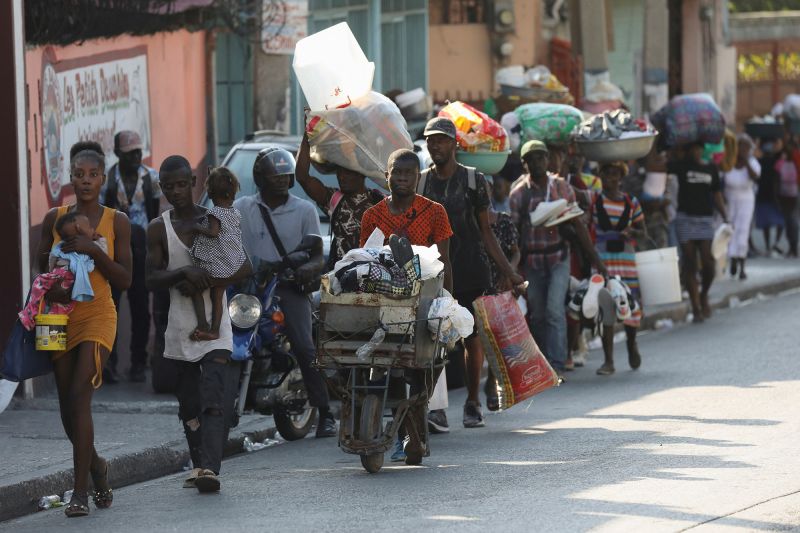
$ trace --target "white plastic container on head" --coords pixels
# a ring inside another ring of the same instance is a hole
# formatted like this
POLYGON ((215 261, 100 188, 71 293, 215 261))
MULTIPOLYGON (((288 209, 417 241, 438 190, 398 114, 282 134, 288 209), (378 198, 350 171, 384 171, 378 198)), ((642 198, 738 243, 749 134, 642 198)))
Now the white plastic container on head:
POLYGON ((665 248, 635 253, 636 266, 639 279, 642 298, 642 302, 645 307, 680 302, 681 300, 681 290, 677 247, 665 248))
POLYGON ((353 100, 369 92, 372 87, 375 65, 367 60, 356 39, 346 22, 342 22, 298 41, 293 60, 293 68, 300 85, 312 111, 321 111, 349 104, 353 100))

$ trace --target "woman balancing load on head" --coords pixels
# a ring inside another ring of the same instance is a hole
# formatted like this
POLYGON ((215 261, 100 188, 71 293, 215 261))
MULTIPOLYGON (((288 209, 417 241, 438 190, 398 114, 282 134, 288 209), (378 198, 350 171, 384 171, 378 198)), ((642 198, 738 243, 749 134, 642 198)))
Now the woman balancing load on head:
MULTIPOLYGON (((74 476, 74 493, 64 512, 69 517, 85 516, 89 513, 88 500, 88 478, 91 473, 94 488, 93 499, 98 508, 110 507, 113 497, 108 481, 108 463, 95 451, 91 405, 92 393, 102 382, 102 370, 115 340, 117 316, 111 293, 111 286, 121 290, 127 289, 131 282, 130 223, 125 215, 100 204, 98 199, 105 180, 105 160, 99 143, 83 142, 73 146, 70 152, 70 176, 76 199, 74 204, 51 209, 44 218, 38 251, 37 264, 40 272, 48 272, 50 252, 59 245, 62 253, 86 254, 93 262, 94 268, 88 277, 94 297, 89 301, 77 301, 70 313, 67 329, 67 350, 53 355, 53 362, 62 421, 65 431, 73 446, 74 476), (56 227, 64 231, 64 224, 58 224, 58 218, 77 212, 97 234, 90 237, 87 232, 58 233, 56 227), (107 252, 96 244, 100 238, 106 239, 107 252)), ((71 291, 58 284, 48 291, 45 298, 48 303, 66 305, 72 302, 71 291)))

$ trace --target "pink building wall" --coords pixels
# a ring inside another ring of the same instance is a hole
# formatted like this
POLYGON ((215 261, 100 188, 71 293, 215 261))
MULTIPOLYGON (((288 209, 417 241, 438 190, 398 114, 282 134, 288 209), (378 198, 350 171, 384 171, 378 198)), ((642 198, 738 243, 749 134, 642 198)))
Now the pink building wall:
MULTIPOLYGON (((151 156, 144 162, 157 168, 162 160, 171 154, 182 154, 196 169, 203 164, 207 149, 206 106, 207 88, 205 33, 182 31, 145 36, 122 36, 111 39, 99 39, 62 47, 53 47, 47 52, 45 46, 28 49, 25 54, 28 111, 27 122, 30 180, 29 197, 31 226, 38 227, 51 203, 42 169, 44 153, 41 112, 42 71, 46 53, 55 53, 56 64, 73 60, 78 63, 87 58, 109 56, 136 49, 146 50, 148 83, 151 148, 151 156)), ((70 203, 74 197, 68 191, 60 203, 70 203)), ((31 233, 32 247, 39 240, 38 230, 31 233)))

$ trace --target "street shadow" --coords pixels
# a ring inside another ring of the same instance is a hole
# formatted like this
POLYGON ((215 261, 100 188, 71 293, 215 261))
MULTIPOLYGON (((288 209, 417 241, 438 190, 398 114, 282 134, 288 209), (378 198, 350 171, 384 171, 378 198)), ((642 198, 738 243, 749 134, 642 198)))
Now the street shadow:
POLYGON ((741 426, 773 426, 781 423, 780 421, 759 419, 710 419, 691 416, 665 415, 609 415, 587 414, 582 418, 609 420, 614 419, 623 419, 641 422, 653 422, 669 420, 672 421, 687 421, 708 424, 717 424, 741 426))

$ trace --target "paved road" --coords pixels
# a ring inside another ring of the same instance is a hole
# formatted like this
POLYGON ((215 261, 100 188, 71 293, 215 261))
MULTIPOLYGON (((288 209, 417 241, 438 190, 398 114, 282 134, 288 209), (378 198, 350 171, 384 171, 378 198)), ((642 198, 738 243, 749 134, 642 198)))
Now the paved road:
MULTIPOLYGON (((357 457, 340 453, 331 440, 285 444, 225 461, 221 495, 202 495, 181 487, 182 476, 172 476, 118 490, 112 510, 95 511, 86 519, 67 520, 59 509, 0 524, 0 529, 37 532, 58 527, 60 531, 182 531, 199 528, 206 531, 368 531, 380 530, 517 531, 568 531, 588 529, 674 531, 697 527, 707 530, 800 530, 800 366, 798 362, 800 294, 791 294, 720 313, 703 326, 684 326, 642 337, 643 365, 638 372, 627 371, 622 345, 616 376, 604 379, 593 375, 601 356, 593 352, 588 368, 571 373, 569 382, 507 412, 489 416, 487 429, 460 429, 433 439, 433 455, 423 467, 388 466, 376 476, 363 472, 357 457)), ((450 420, 458 421, 461 396, 451 395, 450 420)))

